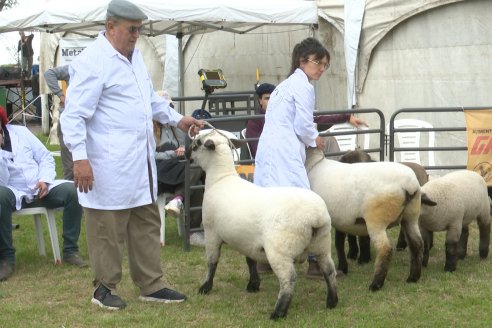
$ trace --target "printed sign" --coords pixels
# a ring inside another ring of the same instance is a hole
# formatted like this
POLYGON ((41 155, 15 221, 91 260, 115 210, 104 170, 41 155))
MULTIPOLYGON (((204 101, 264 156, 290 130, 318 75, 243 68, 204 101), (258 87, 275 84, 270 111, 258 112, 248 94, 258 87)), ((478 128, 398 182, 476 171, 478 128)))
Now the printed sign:
POLYGON ((59 65, 64 65, 68 64, 78 55, 91 43, 96 39, 90 38, 77 39, 71 38, 61 38, 59 41, 59 51, 58 55, 60 59, 59 65))
POLYGON ((488 109, 484 110, 465 110, 465 116, 467 128, 467 136, 468 156, 467 169, 477 172, 484 178, 488 186, 492 186, 492 109, 488 109))

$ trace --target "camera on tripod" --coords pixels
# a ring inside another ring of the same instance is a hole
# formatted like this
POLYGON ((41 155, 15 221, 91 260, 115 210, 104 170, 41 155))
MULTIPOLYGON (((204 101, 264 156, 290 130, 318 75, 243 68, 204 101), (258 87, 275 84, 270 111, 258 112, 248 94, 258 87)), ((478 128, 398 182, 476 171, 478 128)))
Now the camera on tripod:
POLYGON ((216 89, 222 89, 226 87, 227 83, 225 79, 221 69, 199 69, 198 74, 202 83, 202 89, 207 93, 212 93, 216 89))

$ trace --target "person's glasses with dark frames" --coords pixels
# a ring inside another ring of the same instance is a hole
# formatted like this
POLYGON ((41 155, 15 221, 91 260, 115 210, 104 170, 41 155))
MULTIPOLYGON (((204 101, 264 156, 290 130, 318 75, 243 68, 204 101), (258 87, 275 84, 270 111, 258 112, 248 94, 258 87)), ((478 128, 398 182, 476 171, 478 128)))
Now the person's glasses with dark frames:
POLYGON ((128 32, 131 34, 133 34, 137 32, 141 35, 144 29, 144 25, 139 25, 141 26, 131 26, 127 27, 128 32))
POLYGON ((324 68, 325 70, 329 68, 330 67, 330 63, 323 63, 319 61, 315 60, 312 60, 308 58, 307 60, 310 62, 311 62, 318 66, 324 65, 324 68))

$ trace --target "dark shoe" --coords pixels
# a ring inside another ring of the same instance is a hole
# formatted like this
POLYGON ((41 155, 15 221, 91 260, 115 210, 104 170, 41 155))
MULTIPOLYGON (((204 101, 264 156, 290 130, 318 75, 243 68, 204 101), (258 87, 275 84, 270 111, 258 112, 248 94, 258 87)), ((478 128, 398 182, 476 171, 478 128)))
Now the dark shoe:
POLYGON ((103 308, 113 310, 117 310, 125 308, 126 304, 119 296, 111 294, 111 290, 107 288, 103 285, 100 285, 95 291, 92 298, 91 302, 103 308))
POLYGON ((143 295, 138 298, 143 301, 159 302, 166 303, 175 303, 182 302, 186 300, 186 296, 176 291, 166 288, 164 288, 160 290, 149 295, 143 296, 143 295))
POLYGON ((11 277, 14 271, 15 265, 13 264, 11 264, 6 261, 2 261, 1 263, 0 261, 0 281, 4 281, 11 277))
POLYGON ((257 272, 260 273, 272 273, 273 271, 269 263, 257 263, 257 272))
POLYGON ((88 265, 77 253, 71 253, 73 254, 64 255, 63 258, 63 262, 68 264, 76 266, 80 268, 84 268, 89 266, 88 265))
POLYGON ((315 261, 311 261, 307 262, 309 263, 308 269, 306 273, 306 277, 309 278, 316 279, 323 278, 323 275, 321 271, 317 262, 315 261))

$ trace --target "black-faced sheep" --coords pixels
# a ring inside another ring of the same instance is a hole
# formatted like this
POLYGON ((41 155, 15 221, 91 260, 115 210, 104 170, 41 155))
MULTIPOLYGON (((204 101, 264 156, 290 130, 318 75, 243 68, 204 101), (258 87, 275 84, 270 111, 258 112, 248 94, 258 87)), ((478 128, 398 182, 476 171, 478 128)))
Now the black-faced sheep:
POLYGON ((257 292, 261 283, 256 267, 256 262, 269 263, 280 283, 280 289, 275 307, 269 318, 285 317, 293 294, 297 276, 294 262, 306 260, 308 252, 315 254, 327 285, 327 295, 326 306, 332 308, 336 306, 338 301, 336 286, 336 271, 331 255, 330 217, 323 200, 312 191, 298 188, 277 187, 267 188, 260 187, 239 177, 235 169, 228 139, 217 131, 213 131, 195 138, 191 146, 191 160, 200 166, 206 173, 205 190, 202 208, 203 225, 205 232, 205 247, 208 264, 208 274, 198 293, 206 294, 212 289, 215 272, 219 261, 221 244, 225 243, 246 256, 250 276, 247 288, 248 292, 257 292))
POLYGON ((444 270, 452 272, 456 270, 457 260, 466 257, 468 236, 468 225, 476 219, 479 229, 479 256, 483 259, 488 256, 491 230, 490 205, 485 181, 480 175, 472 171, 459 170, 428 181, 422 188, 422 192, 438 204, 434 206, 428 206, 423 200, 419 222, 424 244, 423 266, 427 266, 429 255, 429 239, 432 232, 446 231, 446 240, 445 244, 446 254, 446 259, 444 270))
MULTIPOLYGON (((411 264, 407 282, 415 282, 419 280, 421 274, 423 243, 419 230, 418 223, 421 201, 420 186, 413 172, 407 167, 398 163, 386 162, 348 164, 326 159, 321 151, 311 147, 307 152, 306 167, 312 190, 321 196, 325 201, 332 220, 332 224, 335 229, 355 235, 369 235, 376 248, 377 252, 374 277, 370 286, 370 290, 377 290, 382 287, 388 270, 392 252, 392 248, 386 232, 386 228, 400 224, 409 243, 411 264)), ((344 253, 338 253, 340 266, 347 265, 344 253)))

